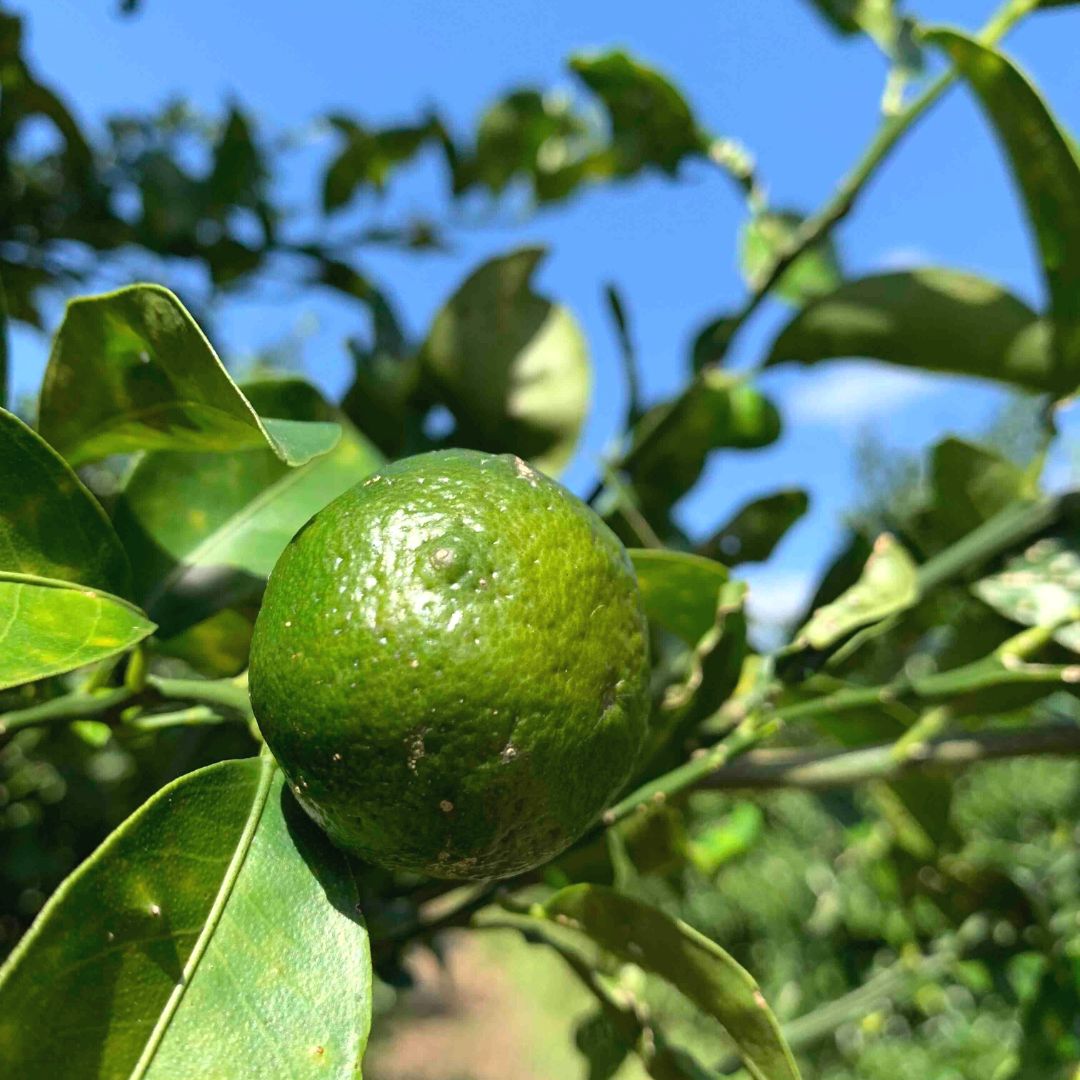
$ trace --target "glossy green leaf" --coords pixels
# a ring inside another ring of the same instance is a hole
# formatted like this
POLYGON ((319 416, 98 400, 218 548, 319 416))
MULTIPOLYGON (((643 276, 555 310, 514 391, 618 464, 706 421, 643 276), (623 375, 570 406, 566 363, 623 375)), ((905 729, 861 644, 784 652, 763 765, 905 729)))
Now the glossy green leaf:
POLYGON ((740 507, 732 517, 696 548, 698 553, 731 566, 746 562, 759 562, 767 559, 792 526, 804 516, 809 507, 809 496, 799 488, 781 491, 749 502, 740 507))
MULTIPOLYGON (((1010 559, 1001 572, 981 579, 972 586, 972 591, 998 613, 1016 622, 1030 626, 1049 626, 1080 613, 1080 546, 1075 535, 1056 535, 1041 538, 1020 554, 1010 559)), ((1080 652, 1080 617, 1060 627, 1054 634, 1055 640, 1074 651, 1080 652)))
POLYGON ((670 550, 637 548, 628 551, 637 576, 648 619, 678 636, 688 645, 694 646, 714 624, 716 620, 718 594, 728 579, 727 568, 712 560, 688 553, 670 550))
POLYGON ((597 885, 575 885, 562 890, 544 905, 544 914, 584 933, 624 962, 633 963, 669 982, 701 1010, 719 1021, 732 1039, 749 1074, 757 1080, 798 1080, 799 1072, 777 1022, 753 977, 720 947, 688 925, 638 901, 597 885))
MULTIPOLYGON (((292 470, 268 450, 233 455, 159 452, 146 455, 131 474, 115 512, 116 527, 132 560, 135 573, 135 594, 168 635, 201 621, 220 608, 257 594, 287 542, 314 513, 379 467, 383 457, 345 421, 341 440, 332 451, 292 470)), ((312 386, 291 378, 252 384, 244 388, 255 405, 304 422, 319 422, 335 416, 312 386)))
POLYGON ((0 572, 0 689, 64 673, 127 651, 151 634, 155 628, 141 611, 117 597, 83 586, 24 575, 0 572))
POLYGON ((629 176, 647 166, 654 166, 673 174, 684 158, 704 151, 708 143, 682 94, 664 75, 624 52, 615 50, 599 53, 574 55, 570 61, 570 69, 601 101, 607 113, 611 131, 611 148, 607 156, 610 171, 619 176, 629 176))
POLYGON ((857 582, 831 603, 815 611, 796 636, 797 640, 819 649, 830 646, 854 630, 879 622, 912 606, 918 600, 919 590, 916 565, 904 547, 889 534, 885 533, 878 538, 857 582))
POLYGON ((206 451, 231 451, 269 448, 289 465, 299 465, 331 449, 340 435, 336 424, 260 418, 231 378, 193 318, 173 294, 158 285, 135 285, 118 291, 71 301, 56 335, 42 389, 39 424, 43 435, 73 466, 112 454, 151 449, 206 451))
POLYGON ((1037 241, 1050 300, 1050 315, 1054 328, 1052 350, 1055 391, 1074 392, 1080 382, 1080 161, 1070 135, 1062 129, 1032 81, 1007 57, 992 47, 954 30, 941 29, 926 33, 925 40, 942 48, 977 95, 1003 147, 1026 208, 1031 228, 1037 241))
POLYGON ((11 1075, 157 1078, 224 1077, 357 1077, 370 1023, 371 973, 367 934, 356 912, 356 889, 348 865, 297 807, 270 758, 223 762, 187 775, 164 788, 122 825, 56 891, 0 973, 0 1055, 11 1075))
POLYGON ((530 281, 545 252, 536 248, 526 248, 486 262, 473 273, 436 315, 420 353, 422 367, 457 420, 455 442, 489 451, 517 453, 550 474, 561 470, 571 457, 587 411, 591 378, 585 337, 570 311, 535 292, 530 281))
POLYGON ((768 365, 792 361, 808 364, 838 358, 868 358, 933 371, 970 375, 1001 381, 1036 391, 1052 391, 1065 389, 1046 347, 1046 329, 1027 305, 983 278, 953 270, 928 268, 871 276, 846 283, 832 293, 808 304, 787 324, 773 344, 767 360, 768 365))
MULTIPOLYGON (((740 239, 740 268, 749 286, 755 290, 768 278, 778 260, 793 243, 803 219, 802 215, 787 211, 763 211, 751 219, 743 228, 740 239)), ((835 245, 830 238, 825 238, 802 254, 781 276, 774 289, 778 295, 795 304, 802 304, 811 299, 833 291, 842 283, 842 273, 835 245)))
POLYGON ((636 427, 628 456, 628 470, 648 519, 666 513, 698 480, 710 453, 719 449, 756 449, 775 441, 781 430, 780 416, 773 403, 752 385, 740 378, 719 370, 706 370, 685 393, 648 411, 636 427))
POLYGON ((124 594, 130 589, 131 574, 126 554, 103 509, 64 460, 39 436, 14 415, 0 408, 0 563, 0 571, 58 579, 124 594))

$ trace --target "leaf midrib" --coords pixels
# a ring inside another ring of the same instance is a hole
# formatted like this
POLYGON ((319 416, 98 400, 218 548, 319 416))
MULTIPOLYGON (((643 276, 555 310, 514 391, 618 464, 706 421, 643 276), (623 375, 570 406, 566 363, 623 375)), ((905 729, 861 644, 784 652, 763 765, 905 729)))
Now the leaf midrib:
POLYGON ((266 805, 276 766, 274 759, 265 753, 261 758, 259 779, 247 820, 204 925, 184 966, 180 979, 171 993, 128 1080, 143 1080, 152 1064, 154 1058, 160 1047, 219 925, 249 852, 266 805))

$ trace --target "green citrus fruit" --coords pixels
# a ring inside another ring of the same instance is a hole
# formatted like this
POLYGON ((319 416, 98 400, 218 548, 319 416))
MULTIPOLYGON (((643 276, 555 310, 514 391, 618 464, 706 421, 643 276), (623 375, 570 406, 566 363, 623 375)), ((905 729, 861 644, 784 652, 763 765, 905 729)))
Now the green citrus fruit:
POLYGON ((379 865, 451 878, 505 876, 528 869, 558 854, 584 831, 629 778, 646 734, 648 664, 646 626, 635 576, 621 543, 588 507, 519 459, 452 449, 400 460, 362 482, 316 515, 291 542, 270 577, 251 648, 250 688, 259 727, 302 805, 338 845, 379 865))

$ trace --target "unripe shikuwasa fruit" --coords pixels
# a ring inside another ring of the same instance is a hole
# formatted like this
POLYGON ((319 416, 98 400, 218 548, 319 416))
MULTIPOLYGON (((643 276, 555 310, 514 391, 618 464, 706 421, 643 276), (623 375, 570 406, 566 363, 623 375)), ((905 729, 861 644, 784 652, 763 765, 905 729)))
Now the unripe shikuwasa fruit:
POLYGON ((382 866, 450 878, 499 877, 524 871, 557 855, 583 833, 631 775, 646 733, 648 664, 646 624, 634 572, 618 539, 587 506, 518 458, 451 449, 403 459, 365 480, 318 513, 290 543, 271 575, 254 633, 250 671, 251 699, 261 731, 301 804, 339 846, 382 866))

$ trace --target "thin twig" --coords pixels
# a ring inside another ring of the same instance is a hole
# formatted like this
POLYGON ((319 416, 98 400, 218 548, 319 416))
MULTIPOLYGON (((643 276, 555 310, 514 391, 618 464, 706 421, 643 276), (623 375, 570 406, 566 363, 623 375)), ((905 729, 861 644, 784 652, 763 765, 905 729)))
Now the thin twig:
POLYGON ((817 751, 797 749, 758 750, 712 772, 700 780, 699 787, 725 790, 791 788, 814 790, 853 786, 872 780, 891 779, 911 771, 935 769, 957 771, 985 761, 1024 756, 1080 756, 1080 726, 1056 724, 1039 727, 1011 730, 994 730, 934 739, 909 746, 904 757, 894 752, 894 744, 884 744, 848 751, 817 751))
MULTIPOLYGON (((906 133, 941 97, 957 78, 956 69, 950 68, 937 77, 916 97, 898 112, 886 118, 859 160, 842 180, 825 206, 802 222, 787 247, 780 251, 769 271, 750 294, 741 309, 733 316, 728 339, 728 346, 742 327, 750 320, 787 270, 808 250, 826 238, 852 212, 871 179, 906 133)), ((983 43, 992 44, 998 41, 1020 20, 1037 6, 1037 0, 1007 0, 990 19, 978 36, 983 43)), ((671 409, 639 440, 635 441, 612 466, 617 469, 626 469, 676 421, 679 410, 671 409)), ((716 363, 704 366, 683 391, 683 397, 704 383, 716 363)), ((586 500, 592 502, 600 495, 604 485, 600 479, 586 500)))

